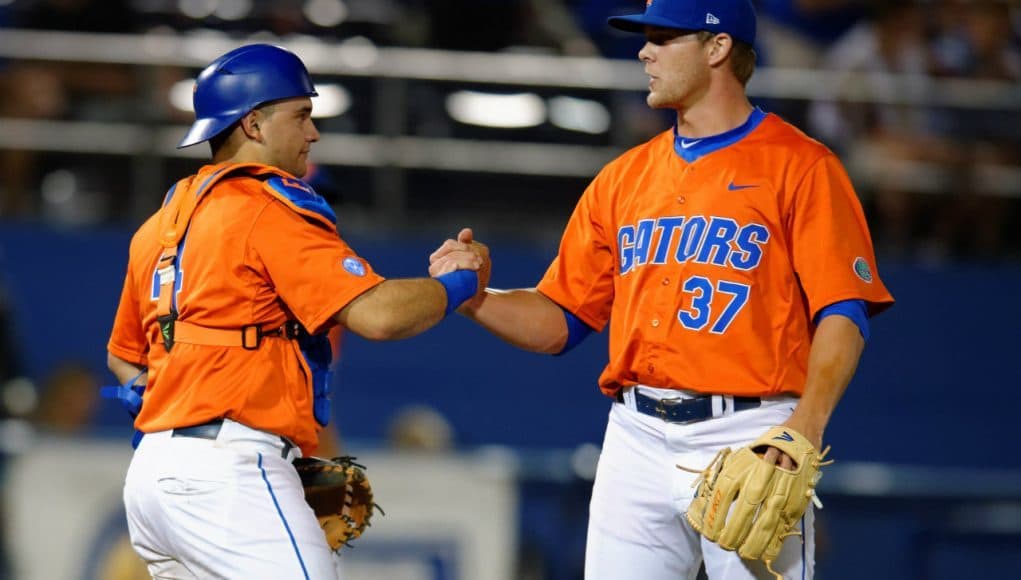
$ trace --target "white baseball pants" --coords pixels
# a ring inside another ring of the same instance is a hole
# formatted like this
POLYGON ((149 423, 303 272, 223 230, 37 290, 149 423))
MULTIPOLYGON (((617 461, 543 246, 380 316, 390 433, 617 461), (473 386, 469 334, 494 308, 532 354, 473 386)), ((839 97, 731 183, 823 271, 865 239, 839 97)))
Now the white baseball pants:
MULTIPOLYGON (((678 464, 701 471, 720 449, 728 446, 736 450, 757 438, 769 428, 786 420, 797 403, 797 398, 785 396, 764 399, 761 407, 736 412, 690 424, 672 424, 634 410, 633 396, 629 388, 625 393, 625 404, 613 403, 598 465, 591 502, 586 551, 585 580, 694 580, 703 560, 709 580, 770 580, 774 578, 761 562, 742 560, 735 552, 725 551, 693 530, 685 518, 685 513, 694 495, 693 483, 698 475, 676 468, 678 464)), ((804 538, 793 536, 787 540, 773 568, 789 580, 809 580, 813 578, 814 558, 813 512, 810 505, 802 521, 804 538)), ((657 399, 689 396, 674 390, 638 387, 643 394, 657 399)))
POLYGON ((294 448, 282 456, 285 446, 279 437, 226 419, 215 440, 171 435, 171 431, 146 434, 136 450, 125 479, 124 498, 132 546, 147 563, 150 574, 157 580, 197 579, 280 580, 284 579, 335 580, 337 576, 332 553, 312 511, 305 501, 299 477, 290 463, 299 452, 294 448))

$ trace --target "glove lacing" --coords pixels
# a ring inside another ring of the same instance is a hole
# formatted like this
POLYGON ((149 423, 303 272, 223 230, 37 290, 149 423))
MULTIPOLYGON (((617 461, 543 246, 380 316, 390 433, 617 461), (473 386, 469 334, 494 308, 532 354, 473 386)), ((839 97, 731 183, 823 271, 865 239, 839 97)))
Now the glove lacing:
POLYGON ((691 487, 696 488, 704 481, 709 481, 714 484, 716 478, 721 470, 726 458, 731 452, 731 448, 727 447, 719 451, 705 468, 700 470, 686 467, 679 464, 674 465, 678 468, 686 472, 700 474, 692 483, 691 487))
MULTIPOLYGON (((812 460, 812 464, 816 469, 815 477, 809 489, 806 493, 817 509, 823 509, 823 504, 815 491, 815 486, 823 474, 818 468, 833 464, 836 460, 824 460, 826 455, 830 452, 831 446, 827 446, 812 460)), ((791 523, 789 522, 784 525, 788 528, 779 537, 781 544, 787 537, 794 536, 801 536, 803 542, 803 532, 800 530, 790 530, 791 523)), ((778 580, 783 580, 783 576, 772 568, 773 559, 768 560, 764 560, 768 571, 778 580)))

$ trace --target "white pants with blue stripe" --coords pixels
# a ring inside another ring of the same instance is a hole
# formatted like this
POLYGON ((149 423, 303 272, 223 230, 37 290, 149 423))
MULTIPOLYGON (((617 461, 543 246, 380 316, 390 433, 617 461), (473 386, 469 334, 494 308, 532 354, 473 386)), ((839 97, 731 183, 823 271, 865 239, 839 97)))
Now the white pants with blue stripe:
POLYGON ((215 440, 190 437, 173 437, 170 431, 146 434, 136 450, 125 479, 124 496, 131 542, 155 579, 273 579, 335 580, 337 576, 333 555, 311 509, 305 501, 299 477, 290 463, 299 452, 295 449, 282 456, 284 446, 281 438, 226 419, 215 440))
MULTIPOLYGON (((775 397, 764 400, 761 407, 734 412, 716 409, 720 416, 691 424, 672 424, 636 411, 632 392, 625 392, 625 403, 614 403, 612 407, 592 494, 586 551, 585 580, 694 580, 703 561, 709 580, 770 580, 774 578, 761 562, 743 560, 736 554, 706 540, 691 528, 684 515, 696 491, 691 486, 697 475, 677 468, 677 464, 694 469, 702 470, 722 447, 740 448, 756 439, 772 426, 780 424, 788 418, 797 402, 794 397, 775 397)), ((814 518, 810 505, 802 521, 804 538, 793 536, 786 541, 773 567, 788 580, 808 580, 814 577, 814 518)), ((656 398, 685 396, 676 391, 639 387, 643 394, 656 398)))

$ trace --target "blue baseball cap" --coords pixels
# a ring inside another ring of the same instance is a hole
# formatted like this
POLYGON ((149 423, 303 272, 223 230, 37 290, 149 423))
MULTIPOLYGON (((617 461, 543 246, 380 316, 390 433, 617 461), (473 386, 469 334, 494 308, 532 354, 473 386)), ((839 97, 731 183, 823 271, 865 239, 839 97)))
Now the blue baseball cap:
POLYGON ((620 16, 608 18, 608 23, 615 28, 630 32, 644 32, 645 26, 684 30, 704 30, 716 33, 726 33, 737 40, 754 46, 756 35, 756 16, 751 0, 647 0, 646 11, 642 14, 620 16))

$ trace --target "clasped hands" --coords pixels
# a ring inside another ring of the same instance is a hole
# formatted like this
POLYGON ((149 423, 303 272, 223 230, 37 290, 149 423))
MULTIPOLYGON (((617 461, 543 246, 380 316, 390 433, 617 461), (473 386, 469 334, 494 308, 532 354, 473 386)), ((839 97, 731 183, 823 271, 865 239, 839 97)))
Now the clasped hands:
POLYGON ((473 229, 465 228, 459 232, 456 240, 448 239, 436 250, 430 256, 429 275, 434 278, 457 270, 475 270, 478 274, 478 288, 474 297, 463 304, 457 311, 474 310, 479 306, 485 295, 484 291, 489 282, 491 271, 491 263, 488 246, 473 239, 473 229))

